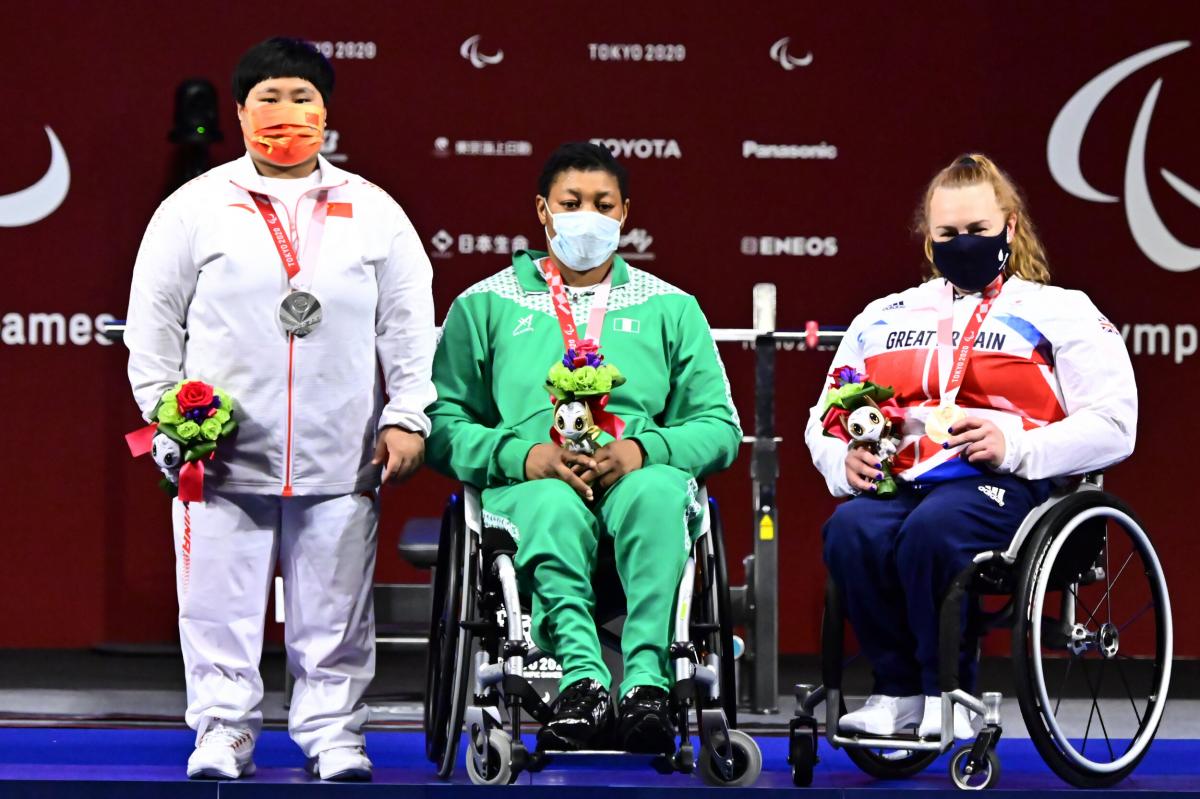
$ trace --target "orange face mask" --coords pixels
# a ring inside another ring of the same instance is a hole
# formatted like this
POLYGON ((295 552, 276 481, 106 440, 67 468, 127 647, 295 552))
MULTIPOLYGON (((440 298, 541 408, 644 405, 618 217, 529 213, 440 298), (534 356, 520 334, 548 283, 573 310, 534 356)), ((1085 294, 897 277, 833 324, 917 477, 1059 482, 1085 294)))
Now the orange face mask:
POLYGON ((309 104, 285 103, 273 103, 260 105, 245 111, 241 125, 247 147, 272 163, 282 166, 291 166, 302 163, 318 152, 322 144, 326 113, 326 109, 309 104))

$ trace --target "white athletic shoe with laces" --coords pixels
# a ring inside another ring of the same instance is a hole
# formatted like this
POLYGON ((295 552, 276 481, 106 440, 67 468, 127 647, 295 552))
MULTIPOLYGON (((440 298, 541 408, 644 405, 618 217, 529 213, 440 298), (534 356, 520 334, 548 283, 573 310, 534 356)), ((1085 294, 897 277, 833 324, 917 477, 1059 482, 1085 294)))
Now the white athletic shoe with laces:
POLYGON ((307 768, 310 775, 329 781, 371 781, 373 765, 362 746, 346 746, 333 748, 320 752, 317 757, 309 760, 307 768))
MULTIPOLYGON (((922 738, 940 738, 942 719, 942 701, 940 696, 926 696, 925 700, 923 717, 918 730, 918 736, 922 738)), ((965 706, 955 703, 954 708, 954 719, 953 728, 954 738, 962 740, 974 738, 976 733, 974 722, 978 715, 970 711, 965 706)))
POLYGON ((252 733, 247 728, 218 721, 204 733, 187 763, 187 774, 190 779, 233 779, 254 774, 253 754, 255 743, 252 733))
POLYGON ((885 695, 870 695, 862 708, 842 716, 839 722, 839 730, 846 732, 854 732, 872 735, 895 735, 908 726, 915 725, 921 721, 924 708, 923 696, 894 697, 885 695))

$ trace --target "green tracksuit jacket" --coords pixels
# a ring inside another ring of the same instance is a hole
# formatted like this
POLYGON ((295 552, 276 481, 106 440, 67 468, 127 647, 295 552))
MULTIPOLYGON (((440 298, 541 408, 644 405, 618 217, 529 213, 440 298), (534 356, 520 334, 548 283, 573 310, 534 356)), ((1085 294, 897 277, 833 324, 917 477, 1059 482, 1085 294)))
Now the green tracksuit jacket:
MULTIPOLYGON (((518 251, 512 266, 473 286, 456 299, 446 317, 432 372, 439 399, 426 410, 433 425, 427 444, 427 461, 437 470, 482 489, 486 524, 507 529, 519 543, 516 564, 523 588, 533 595, 532 635, 539 647, 556 655, 564 669, 563 685, 585 676, 608 682, 591 616, 595 606, 590 581, 599 536, 611 535, 629 610, 623 635, 625 666, 624 691, 636 684, 667 685, 666 655, 675 591, 687 553, 688 528, 702 515, 695 501, 696 480, 731 465, 742 436, 726 375, 705 317, 693 297, 616 257, 600 352, 626 376, 627 382, 613 391, 607 408, 625 421, 624 437, 638 440, 646 453, 644 468, 626 476, 589 508, 564 483, 556 480, 525 481, 524 463, 533 445, 549 441, 554 407, 543 384, 550 366, 563 357, 564 343, 547 287, 535 264, 546 253, 518 251)), ((581 337, 595 337, 586 329, 594 288, 566 288, 581 337)))

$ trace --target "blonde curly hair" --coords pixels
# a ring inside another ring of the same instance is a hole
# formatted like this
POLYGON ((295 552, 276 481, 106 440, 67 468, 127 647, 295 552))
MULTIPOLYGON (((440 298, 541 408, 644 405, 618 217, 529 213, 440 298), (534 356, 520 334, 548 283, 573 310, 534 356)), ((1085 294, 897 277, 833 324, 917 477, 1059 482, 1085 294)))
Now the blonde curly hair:
POLYGON ((1007 219, 1015 219, 1014 237, 1011 243, 1011 257, 1004 269, 1006 276, 1016 275, 1026 280, 1046 284, 1050 283, 1050 273, 1044 248, 1030 219, 1027 206, 1020 190, 1010 177, 984 154, 972 153, 960 157, 937 173, 928 184, 923 201, 916 214, 915 232, 923 237, 926 266, 930 279, 941 276, 933 261, 932 236, 929 221, 930 202, 937 188, 958 188, 986 183, 992 185, 998 204, 1007 219))

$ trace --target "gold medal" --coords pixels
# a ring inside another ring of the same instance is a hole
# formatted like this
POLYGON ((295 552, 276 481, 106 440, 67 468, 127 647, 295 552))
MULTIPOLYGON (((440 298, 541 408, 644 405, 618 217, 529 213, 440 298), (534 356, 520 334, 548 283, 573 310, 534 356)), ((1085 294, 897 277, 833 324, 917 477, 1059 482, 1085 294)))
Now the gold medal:
POLYGON ((925 435, 935 443, 942 444, 951 438, 950 429, 956 424, 966 418, 967 414, 962 408, 956 405, 943 405, 933 410, 927 418, 925 424, 925 435))

